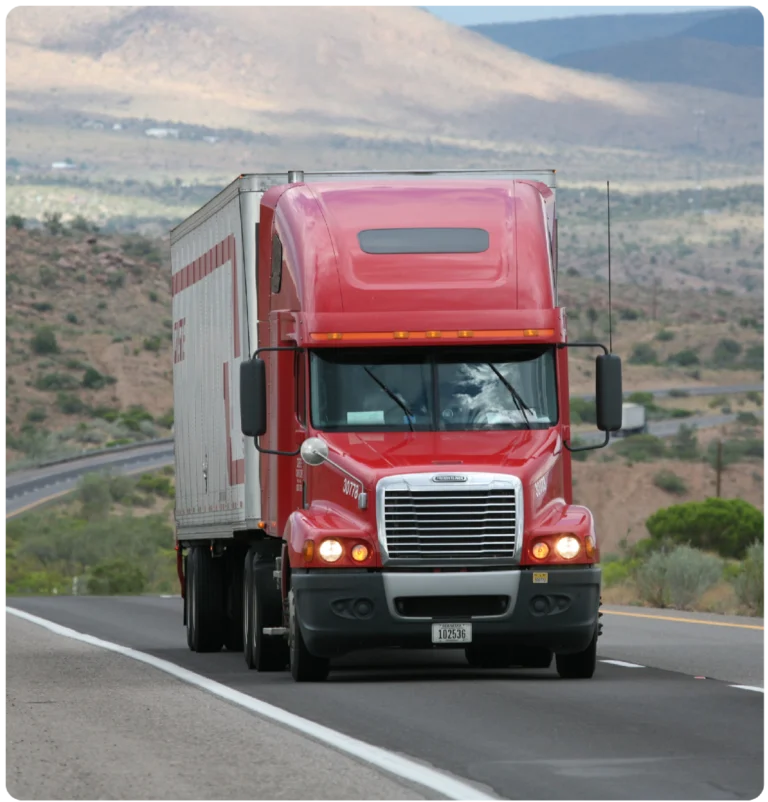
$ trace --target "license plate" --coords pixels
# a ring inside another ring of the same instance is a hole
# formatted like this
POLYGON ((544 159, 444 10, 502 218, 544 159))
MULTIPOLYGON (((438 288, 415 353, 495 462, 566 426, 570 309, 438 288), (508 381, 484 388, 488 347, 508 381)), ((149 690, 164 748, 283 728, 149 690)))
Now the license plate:
POLYGON ((470 643, 472 640, 472 623, 440 623, 438 624, 432 624, 432 643, 437 644, 464 643, 470 643))

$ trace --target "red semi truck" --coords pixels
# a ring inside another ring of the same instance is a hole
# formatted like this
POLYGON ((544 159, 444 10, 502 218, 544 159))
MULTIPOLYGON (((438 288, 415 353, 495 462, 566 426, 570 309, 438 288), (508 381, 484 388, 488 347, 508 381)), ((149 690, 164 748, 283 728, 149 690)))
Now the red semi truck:
POLYGON ((188 644, 192 651, 243 650, 247 665, 260 671, 290 670, 295 681, 325 680, 334 657, 368 648, 462 648, 470 666, 546 668, 555 660, 560 677, 589 678, 595 670, 600 598, 599 538, 590 509, 572 502, 568 348, 579 346, 603 349, 596 359, 597 427, 608 437, 621 426, 621 362, 598 343, 567 343, 565 310, 558 306, 555 172, 480 171, 242 175, 171 233, 173 307, 177 552, 188 644))

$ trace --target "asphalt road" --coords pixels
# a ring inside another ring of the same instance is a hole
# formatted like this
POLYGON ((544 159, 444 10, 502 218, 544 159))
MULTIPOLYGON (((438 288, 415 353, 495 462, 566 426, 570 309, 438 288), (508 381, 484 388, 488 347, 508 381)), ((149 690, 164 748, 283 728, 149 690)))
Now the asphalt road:
POLYGON ((246 670, 242 654, 193 654, 186 646, 179 599, 64 597, 9 599, 8 604, 76 630, 145 651, 254 697, 372 744, 415 758, 485 787, 507 799, 751 799, 763 788, 763 693, 732 685, 763 685, 763 620, 729 619, 624 608, 607 608, 598 672, 591 681, 561 681, 554 671, 480 671, 467 667, 460 652, 370 652, 338 660, 327 684, 295 684, 286 672, 262 674, 246 670))

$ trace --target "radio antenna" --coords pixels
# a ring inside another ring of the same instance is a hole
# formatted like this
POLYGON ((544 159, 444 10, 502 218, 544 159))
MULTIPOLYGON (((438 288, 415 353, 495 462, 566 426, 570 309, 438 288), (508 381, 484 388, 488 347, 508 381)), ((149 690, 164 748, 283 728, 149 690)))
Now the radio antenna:
POLYGON ((609 313, 609 352, 612 353, 612 293, 611 270, 611 240, 610 217, 610 182, 607 180, 607 222, 608 244, 608 297, 609 313))

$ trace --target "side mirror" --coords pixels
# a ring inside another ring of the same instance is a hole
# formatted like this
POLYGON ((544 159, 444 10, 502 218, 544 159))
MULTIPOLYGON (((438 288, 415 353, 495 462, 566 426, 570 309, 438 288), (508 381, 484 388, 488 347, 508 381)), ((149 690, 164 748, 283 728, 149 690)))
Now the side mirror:
POLYGON ((251 437, 258 437, 265 434, 267 427, 266 392, 266 373, 265 364, 262 359, 256 357, 248 361, 242 361, 240 367, 240 402, 241 428, 244 435, 251 437))
POLYGON ((621 358, 613 354, 604 354, 596 357, 596 423, 599 430, 606 432, 614 432, 620 430, 622 425, 622 406, 623 398, 621 358))
POLYGON ((318 466, 328 459, 329 451, 327 444, 320 438, 316 437, 312 437, 305 440, 301 445, 300 454, 303 461, 310 466, 318 466))

